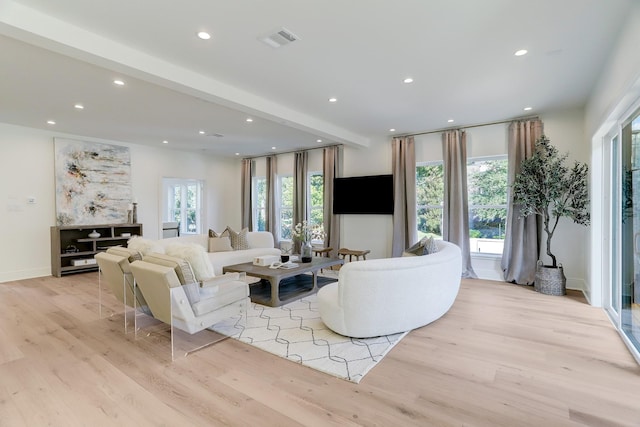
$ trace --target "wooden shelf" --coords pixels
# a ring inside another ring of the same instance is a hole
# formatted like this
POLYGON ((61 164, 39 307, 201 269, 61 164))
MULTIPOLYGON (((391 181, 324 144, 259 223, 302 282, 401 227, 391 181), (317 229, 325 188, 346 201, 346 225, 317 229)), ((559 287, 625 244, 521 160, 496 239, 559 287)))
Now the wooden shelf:
POLYGON ((58 226, 51 226, 51 263, 52 275, 60 277, 64 274, 92 271, 98 270, 97 264, 80 265, 72 266, 72 260, 79 259, 89 259, 94 258, 95 254, 114 246, 126 246, 128 240, 134 236, 142 236, 142 224, 104 224, 102 225, 58 226), (95 230, 102 235, 98 238, 91 238, 87 235, 95 230), (123 237, 121 233, 130 233, 130 236, 123 237), (75 252, 67 252, 68 249, 75 249, 75 252))

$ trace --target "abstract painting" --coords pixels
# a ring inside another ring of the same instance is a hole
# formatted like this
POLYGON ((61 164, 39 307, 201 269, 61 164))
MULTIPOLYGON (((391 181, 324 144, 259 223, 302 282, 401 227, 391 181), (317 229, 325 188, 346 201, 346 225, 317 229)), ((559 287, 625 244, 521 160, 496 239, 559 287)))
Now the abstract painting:
POLYGON ((58 225, 89 225, 127 223, 127 211, 132 200, 131 185, 131 171, 130 152, 128 147, 56 138, 54 139, 55 151, 56 213, 58 225))

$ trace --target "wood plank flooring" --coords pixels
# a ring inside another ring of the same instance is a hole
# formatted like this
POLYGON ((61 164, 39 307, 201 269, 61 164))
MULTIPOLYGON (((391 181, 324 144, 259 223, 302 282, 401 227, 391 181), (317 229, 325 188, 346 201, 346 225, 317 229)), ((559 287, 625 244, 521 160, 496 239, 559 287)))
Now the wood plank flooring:
POLYGON ((601 309, 589 306, 577 292, 564 297, 539 295, 527 287, 480 280, 464 280, 454 307, 442 319, 410 333, 357 385, 282 359, 242 343, 229 339, 171 363, 168 342, 162 338, 134 339, 133 334, 124 335, 119 303, 110 295, 103 296, 104 310, 115 314, 101 319, 98 315, 97 272, 61 277, 51 277, 0 283, 0 426, 303 426, 640 426, 640 369, 601 309))

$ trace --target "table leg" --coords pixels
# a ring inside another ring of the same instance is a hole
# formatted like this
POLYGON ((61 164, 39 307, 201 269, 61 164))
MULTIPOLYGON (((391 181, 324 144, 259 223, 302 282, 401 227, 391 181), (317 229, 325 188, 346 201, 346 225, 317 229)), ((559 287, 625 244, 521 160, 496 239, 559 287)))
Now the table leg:
POLYGON ((281 305, 281 302, 279 298, 279 292, 280 280, 268 279, 270 280, 268 280, 271 285, 271 298, 270 303, 271 307, 277 307, 281 305))

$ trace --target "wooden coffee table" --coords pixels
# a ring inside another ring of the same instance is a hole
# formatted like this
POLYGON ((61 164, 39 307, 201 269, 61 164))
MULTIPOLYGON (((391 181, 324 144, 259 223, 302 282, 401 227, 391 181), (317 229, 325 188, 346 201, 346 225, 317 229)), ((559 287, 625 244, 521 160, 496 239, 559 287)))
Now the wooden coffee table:
POLYGON ((295 261, 298 267, 289 269, 272 269, 268 267, 254 265, 251 262, 227 266, 223 267, 223 272, 243 272, 250 276, 258 277, 263 282, 267 282, 270 289, 269 295, 262 295, 257 292, 251 292, 251 301, 268 306, 277 307, 316 292, 317 290, 317 277, 318 273, 321 269, 343 264, 344 260, 339 258, 313 257, 311 262, 307 263, 295 261), (295 278, 287 284, 290 288, 286 294, 281 295, 281 291, 280 286, 284 279, 295 278))

